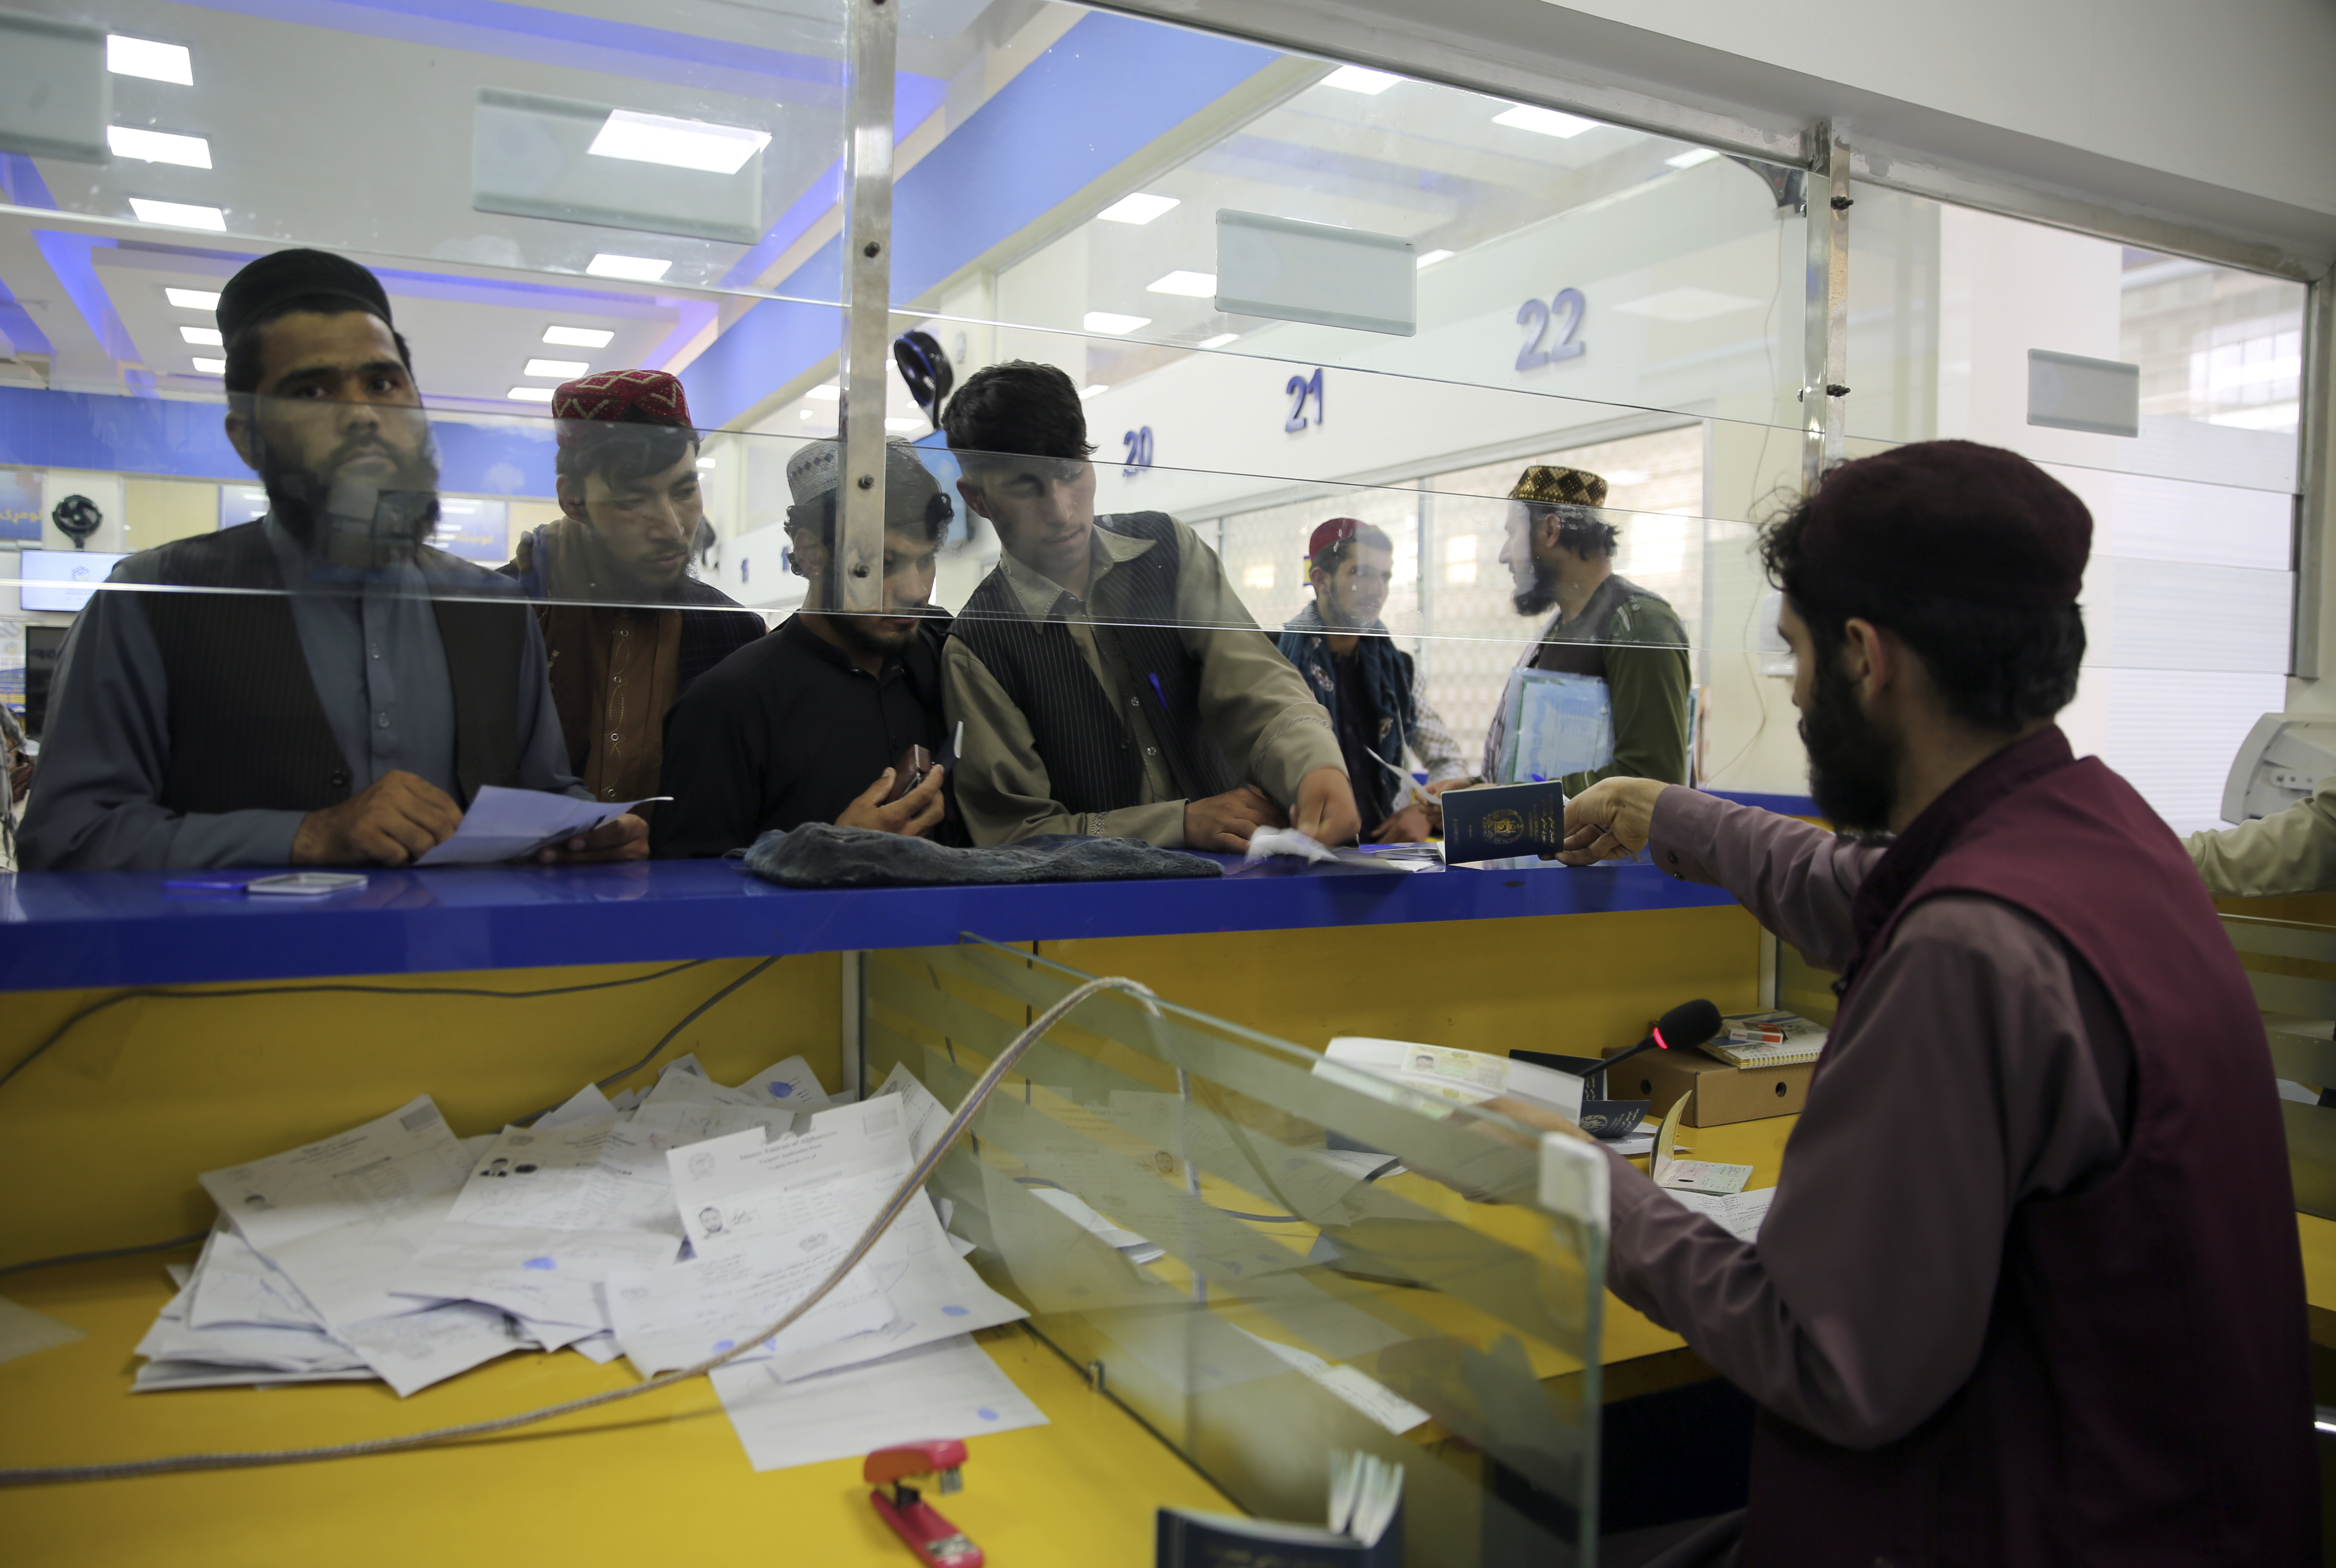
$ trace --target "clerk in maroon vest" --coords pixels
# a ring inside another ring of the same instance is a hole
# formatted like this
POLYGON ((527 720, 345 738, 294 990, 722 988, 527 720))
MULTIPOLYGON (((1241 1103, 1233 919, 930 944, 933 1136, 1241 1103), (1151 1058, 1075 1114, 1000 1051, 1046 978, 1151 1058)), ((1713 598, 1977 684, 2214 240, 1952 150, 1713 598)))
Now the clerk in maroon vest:
POLYGON ((598 801, 637 801, 658 793, 664 724, 676 700, 700 676, 764 632, 764 619, 689 573, 690 551, 704 513, 696 461, 700 444, 680 382, 665 372, 635 369, 606 372, 562 384, 555 393, 558 499, 564 517, 525 534, 502 574, 516 578, 537 608, 569 765, 598 801))
MULTIPOLYGON (((264 483, 270 510, 262 521, 175 541, 122 561, 114 581, 255 592, 100 593, 80 616, 63 660, 22 851, 27 869, 121 869, 301 864, 404 864, 453 834, 474 792, 485 785, 571 792, 536 629, 503 579, 425 544, 437 517, 437 454, 383 286, 364 267, 322 251, 294 249, 256 259, 226 283, 215 309, 226 350, 227 435, 264 483)), ((544 858, 636 859, 646 852, 646 823, 623 816, 544 858)))
POLYGON ((1748 1505, 1662 1561, 1789 1567, 2290 1565, 2320 1560, 2304 1286, 2273 1070, 2251 989, 2182 844, 2131 786, 2095 758, 2077 759, 2052 718, 2074 696, 2085 635, 2077 603, 2092 525, 2078 499, 2020 456, 1962 442, 1931 442, 1843 465, 1764 537, 1763 558, 1782 591, 1815 808, 1847 837, 1684 788, 1608 779, 1569 803, 1572 862, 1644 850, 1669 874, 1725 887, 1776 933, 1843 977, 1840 1005, 1755 1247, 1669 1197, 1613 1154, 1609 1283, 1758 1401, 1748 1505))
POLYGON ((978 371, 947 403, 942 418, 966 504, 997 528, 1003 559, 964 601, 947 647, 943 683, 949 719, 963 726, 956 796, 973 842, 989 845, 1046 833, 1129 837, 1171 847, 1241 852, 1256 827, 1293 825, 1326 842, 1351 842, 1361 825, 1335 732, 1302 679, 1261 632, 1226 579, 1221 560, 1187 525, 1158 511, 1095 516, 1095 478, 1079 395, 1059 367, 1013 361, 978 371))

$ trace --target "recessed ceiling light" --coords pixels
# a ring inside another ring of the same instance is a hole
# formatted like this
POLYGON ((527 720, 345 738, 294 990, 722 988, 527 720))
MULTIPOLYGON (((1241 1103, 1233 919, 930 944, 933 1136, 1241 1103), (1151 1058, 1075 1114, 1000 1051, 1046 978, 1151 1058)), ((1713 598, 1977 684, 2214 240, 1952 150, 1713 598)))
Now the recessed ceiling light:
POLYGON ((800 410, 800 417, 804 421, 819 421, 825 417, 820 411, 808 407, 800 410))
POLYGON ((510 388, 506 394, 507 400, 529 403, 550 404, 554 396, 554 389, 550 387, 516 385, 510 388))
POLYGON ((659 281, 670 268, 672 261, 608 253, 595 254, 586 269, 588 275, 605 277, 636 281, 659 281))
POLYGON ((1078 394, 1082 400, 1090 399, 1111 389, 1108 384, 1091 384, 1081 388, 1078 394))
POLYGON ((1614 307, 1617 311, 1677 323, 1692 323, 1735 312, 1759 307, 1764 301, 1694 287, 1677 287, 1614 307))
POLYGON ((773 139, 768 131, 622 110, 612 111, 588 151, 592 154, 618 160, 640 161, 727 175, 735 173, 773 139))
POLYGON ((216 308, 219 297, 219 292, 177 287, 166 287, 164 291, 169 304, 179 307, 209 311, 216 308))
POLYGON ((223 337, 220 330, 215 327, 207 327, 189 325, 179 328, 183 340, 192 346, 217 347, 223 346, 223 337))
POLYGON ((1718 158, 1722 155, 1714 150, 1704 148, 1695 148, 1664 160, 1669 166, 1678 169, 1691 168, 1718 158))
POLYGON ((1319 85, 1368 95, 1376 95, 1384 92, 1398 82, 1400 78, 1393 74, 1349 65, 1340 67, 1321 79, 1319 85))
POLYGON ((1136 225, 1147 224, 1180 204, 1179 199, 1149 193, 1135 193, 1127 196, 1100 211, 1096 216, 1101 220, 1136 225))
POLYGON ((121 35, 107 35, 106 69, 111 73, 190 86, 192 82, 190 52, 187 46, 121 35))
POLYGON ((1173 270, 1147 285, 1147 292, 1193 297, 1212 297, 1216 292, 1216 276, 1212 273, 1204 273, 1187 270, 1173 270))
POLYGON ((832 402, 840 400, 842 394, 840 386, 832 383, 813 385, 806 394, 808 397, 822 401, 832 402))
POLYGON ((1115 336, 1122 335, 1149 325, 1151 318, 1102 311, 1090 311, 1084 314, 1083 326, 1089 332, 1115 336))
POLYGON ((886 430, 897 433, 902 433, 925 428, 925 421, 916 418, 887 418, 884 423, 886 430))
POLYGON ((1202 349, 1213 349, 1224 346, 1237 340, 1239 334, 1228 332, 1216 335, 1201 341, 1197 346, 1202 349))
POLYGON ((210 170, 213 166, 206 138, 120 126, 109 126, 107 131, 109 148, 115 156, 132 160, 210 170))
POLYGON ((226 366, 224 358, 196 356, 190 360, 195 373, 208 375, 223 375, 226 366))
POLYGON ((225 232, 226 227, 223 210, 216 207, 173 202, 132 197, 128 201, 140 221, 151 224, 225 232))
POLYGON ((1494 118, 1494 123, 1562 139, 1571 138, 1596 127, 1596 122, 1538 106, 1515 105, 1494 118))
POLYGON ((526 363, 523 374, 530 376, 562 379, 569 379, 585 375, 589 372, 589 362, 532 358, 526 363))
POLYGON ((1416 260, 1416 269, 1424 270, 1454 256, 1455 252, 1448 248, 1436 248, 1420 255, 1416 260))
POLYGON ((547 326, 541 341, 548 345, 599 348, 608 346, 615 335, 612 330, 579 327, 553 325, 547 326))
POLYGON ((710 458, 700 458, 696 461, 695 466, 696 470, 703 472, 715 470, 717 466, 717 461, 710 458))

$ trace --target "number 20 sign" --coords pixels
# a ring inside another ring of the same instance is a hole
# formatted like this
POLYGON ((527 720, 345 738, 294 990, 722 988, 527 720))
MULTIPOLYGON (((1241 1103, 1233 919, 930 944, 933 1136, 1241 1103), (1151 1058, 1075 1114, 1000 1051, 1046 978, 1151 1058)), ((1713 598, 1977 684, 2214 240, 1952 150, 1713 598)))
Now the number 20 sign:
POLYGON ((1518 353, 1514 366, 1521 373, 1584 355, 1586 345, 1578 336, 1587 308, 1583 295, 1578 288, 1565 287, 1546 303, 1538 298, 1528 298, 1516 309, 1515 323, 1531 328, 1531 335, 1518 353), (1552 323, 1557 326, 1555 342, 1550 342, 1552 323))

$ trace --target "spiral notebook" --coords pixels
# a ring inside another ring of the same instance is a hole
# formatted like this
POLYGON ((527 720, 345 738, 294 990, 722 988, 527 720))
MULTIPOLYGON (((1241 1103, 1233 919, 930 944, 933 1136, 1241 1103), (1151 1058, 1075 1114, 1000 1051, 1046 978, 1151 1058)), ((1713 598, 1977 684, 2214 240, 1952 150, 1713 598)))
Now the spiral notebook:
POLYGON ((1723 1016, 1721 1035, 1699 1047, 1711 1056, 1745 1070, 1814 1062, 1821 1052, 1828 1034, 1825 1026, 1785 1010, 1723 1016))

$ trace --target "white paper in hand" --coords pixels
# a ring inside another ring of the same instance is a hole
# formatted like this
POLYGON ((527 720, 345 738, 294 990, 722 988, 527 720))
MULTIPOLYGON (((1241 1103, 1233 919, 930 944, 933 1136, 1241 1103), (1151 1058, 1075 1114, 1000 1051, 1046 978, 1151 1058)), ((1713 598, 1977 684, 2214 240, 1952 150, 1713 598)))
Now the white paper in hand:
POLYGON ((567 838, 587 833, 645 802, 604 803, 581 800, 560 794, 482 785, 476 793, 455 833, 423 854, 414 863, 420 867, 494 863, 530 854, 567 838))

